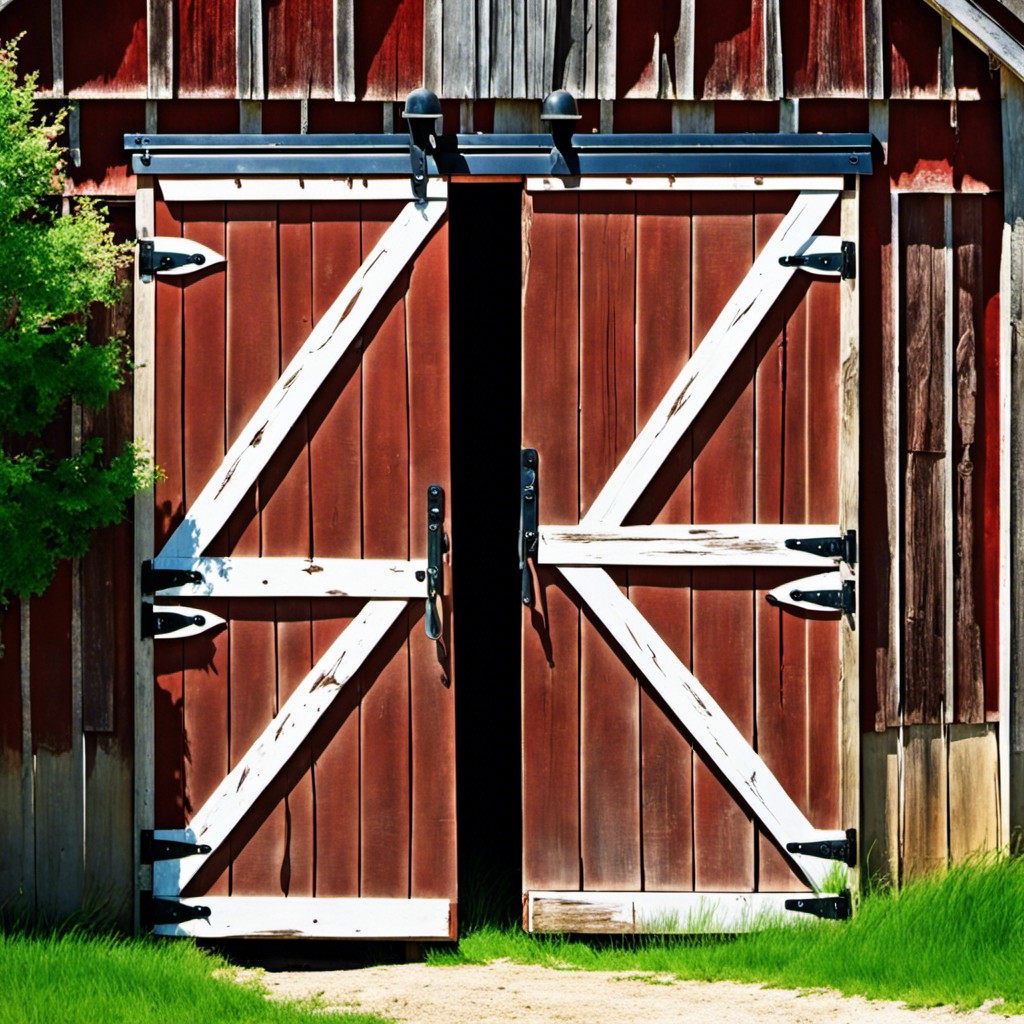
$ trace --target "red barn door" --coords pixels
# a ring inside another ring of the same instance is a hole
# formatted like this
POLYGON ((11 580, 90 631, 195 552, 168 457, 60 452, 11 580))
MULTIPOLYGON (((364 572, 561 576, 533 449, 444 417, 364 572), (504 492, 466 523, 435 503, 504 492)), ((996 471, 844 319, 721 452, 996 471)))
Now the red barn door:
POLYGON ((534 462, 539 515, 534 602, 523 619, 524 925, 531 931, 615 932, 729 930, 748 927, 797 899, 800 910, 841 915, 849 850, 846 829, 857 824, 848 740, 857 730, 852 628, 855 614, 834 607, 855 597, 856 455, 856 344, 841 313, 856 307, 851 241, 856 201, 838 179, 806 186, 757 178, 722 191, 720 182, 676 180, 587 184, 574 192, 538 179, 524 209, 524 438, 527 487, 534 462))
MULTIPOLYGON (((166 477, 156 486, 156 553, 149 582, 155 665, 155 832, 142 851, 153 859, 153 894, 143 909, 157 933, 217 937, 271 936, 445 938, 455 933, 454 698, 442 644, 433 642, 443 594, 428 608, 428 570, 444 567, 444 499, 449 487, 446 203, 383 202, 388 183, 363 183, 361 198, 305 201, 205 201, 201 180, 157 193, 154 248, 170 266, 156 276, 155 456, 166 477)), ((275 187, 310 196, 317 183, 278 182, 275 187)))

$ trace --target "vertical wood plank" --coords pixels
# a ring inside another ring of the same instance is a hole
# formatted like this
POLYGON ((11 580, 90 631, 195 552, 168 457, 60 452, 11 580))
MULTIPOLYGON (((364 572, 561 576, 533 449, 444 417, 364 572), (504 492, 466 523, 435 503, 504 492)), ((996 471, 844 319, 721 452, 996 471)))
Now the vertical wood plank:
POLYGON ((65 92, 64 57, 63 0, 50 0, 50 21, 52 65, 52 92, 54 96, 62 96, 65 92))
POLYGON ((476 15, 475 0, 444 0, 442 12, 443 33, 442 38, 443 59, 442 74, 442 94, 447 98, 474 98, 476 91, 476 15))
MULTIPOLYGON (((538 569, 536 607, 524 610, 522 660, 523 825, 523 889, 580 889, 579 756, 579 611, 574 597, 555 570, 538 569)), ((523 359, 526 366, 543 364, 546 368, 523 393, 523 446, 537 448, 541 455, 539 500, 544 522, 575 525, 579 519, 578 417, 579 399, 579 198, 575 194, 523 194, 523 359)))
POLYGON ((862 736, 861 785, 863 804, 863 814, 858 835, 860 864, 867 883, 898 885, 900 875, 900 825, 899 732, 895 728, 881 732, 867 732, 862 736))
MULTIPOLYGON (((218 469, 229 444, 226 433, 228 277, 236 268, 222 265, 191 277, 182 292, 182 320, 184 355, 183 382, 186 413, 183 420, 184 476, 184 498, 190 504, 218 469)), ((207 802, 230 770, 230 629, 189 639, 183 645, 183 723, 189 753, 184 766, 184 793, 185 815, 188 820, 207 802)), ((229 255, 225 206, 218 203, 189 203, 184 206, 183 235, 219 252, 229 255)), ((189 892, 227 896, 229 892, 228 872, 212 869, 190 887, 189 892)), ((227 619, 230 613, 227 600, 205 602, 204 607, 227 619)), ((207 550, 212 554, 228 554, 228 537, 223 532, 207 550)), ((245 685, 259 686, 259 679, 245 685)))
POLYGON ((98 18, 95 11, 87 5, 71 3, 62 4, 62 38, 68 41, 63 57, 63 83, 66 94, 86 97, 105 96, 120 98, 146 96, 148 82, 147 0, 112 0, 104 6, 104 17, 98 18))
MULTIPOLYGON (((132 601, 134 670, 133 773, 133 802, 134 814, 132 844, 133 881, 135 893, 151 882, 151 869, 140 864, 138 845, 141 830, 154 827, 154 666, 152 641, 141 638, 139 609, 141 605, 141 562, 154 554, 155 506, 153 493, 146 491, 135 495, 133 516, 132 601)), ((133 280, 134 317, 132 390, 133 394, 133 436, 150 451, 154 451, 154 380, 156 285, 152 283, 144 287, 140 281, 137 258, 133 280)), ((155 235, 155 211, 153 178, 140 175, 135 200, 135 228, 139 239, 155 235)), ((134 929, 139 929, 138 900, 133 896, 132 916, 134 929)))
POLYGON ((22 798, 25 781, 25 761, 22 748, 22 713, 21 604, 13 598, 0 617, 0 645, 2 649, 0 660, 0 819, 5 823, 0 832, 0 901, 9 904, 14 914, 25 913, 28 909, 25 903, 33 896, 27 869, 34 859, 26 860, 24 814, 26 801, 22 798))
MULTIPOLYGON (((456 811, 455 684, 451 658, 441 666, 436 645, 426 637, 422 621, 422 604, 414 600, 407 619, 410 637, 411 763, 411 841, 410 896, 454 899, 457 889, 456 811)), ((453 523, 450 460, 448 277, 448 224, 443 222, 428 240, 413 265, 407 298, 410 456, 409 491, 410 557, 426 558, 427 540, 425 521, 427 487, 436 483, 444 487, 448 500, 446 523, 453 523)), ((448 594, 443 605, 444 631, 447 648, 451 651, 452 617, 456 595, 448 594)))
POLYGON ((147 0, 147 45, 148 49, 147 82, 147 96, 151 99, 167 99, 173 96, 174 82, 173 78, 174 64, 174 0, 147 0))
MULTIPOLYGON (((1001 494, 1024 494, 1024 429, 1019 412, 1024 406, 1024 174, 1024 83, 1011 74, 1002 73, 1002 130, 1004 193, 1000 293, 1006 297, 1000 308, 1001 334, 1000 352, 1003 368, 1000 408, 1002 439, 1000 474, 1001 494)), ((1000 726, 1001 778, 1010 784, 1003 786, 1002 803, 1007 838, 1024 834, 1024 621, 1024 507, 1018 502, 1009 509, 1000 537, 1000 594, 1002 605, 1000 620, 1000 707, 1005 724, 1000 726)))
POLYGON ((262 0, 236 0, 236 47, 237 93, 239 100, 260 100, 265 98, 264 51, 262 0))
MULTIPOLYGON (((216 0, 179 0, 177 15, 177 55, 178 83, 177 94, 181 97, 197 97, 252 98, 239 92, 239 61, 235 53, 242 48, 238 40, 236 18, 231 5, 226 5, 216 0)), ((247 4, 253 0, 241 0, 247 4)))
POLYGON ((943 723, 907 726, 903 732, 904 810, 902 833, 902 880, 906 881, 945 869, 948 858, 947 814, 948 802, 947 749, 943 723))
POLYGON ((362 6, 354 24, 355 91, 361 99, 391 101, 404 99, 409 92, 421 86, 423 79, 423 0, 402 0, 395 4, 362 6))
MULTIPOLYGON (((838 506, 840 533, 855 531, 858 537, 863 536, 860 524, 861 492, 861 319, 860 266, 856 265, 854 278, 840 283, 839 310, 840 341, 839 348, 839 424, 838 506)), ((839 622, 839 670, 838 705, 840 726, 839 777, 839 827, 861 829, 861 789, 860 706, 861 686, 860 663, 862 611, 858 605, 852 622, 846 617, 839 622)), ((843 192, 840 198, 840 236, 854 242, 857 255, 862 251, 860 192, 859 184, 855 190, 843 192)))
POLYGON ((333 0, 334 88, 335 101, 348 102, 356 100, 355 86, 354 33, 354 0, 333 0))
MULTIPOLYGON (((362 557, 361 343, 355 344, 309 405, 312 554, 317 557, 362 557)), ((336 700, 324 723, 325 738, 316 744, 313 776, 315 803, 315 896, 359 896, 359 775, 360 735, 359 686, 355 686, 351 698, 339 708, 336 700)), ((311 207, 312 261, 312 321, 317 322, 361 264, 360 233, 360 204, 352 202, 318 203, 311 207)), ((321 657, 360 607, 360 603, 326 598, 312 602, 314 659, 321 657)))
MULTIPOLYGON (((751 343, 757 359, 755 386, 755 517, 757 522, 810 522, 808 470, 812 463, 809 413, 822 400, 820 423, 826 425, 831 409, 813 380, 808 297, 797 295, 793 301, 777 303, 764 320, 751 343)), ((754 648, 756 662, 755 711, 758 751, 787 793, 818 828, 822 824, 809 814, 808 801, 810 763, 808 741, 810 719, 808 683, 809 623, 769 605, 763 596, 783 578, 777 573, 763 570, 753 573, 756 590, 754 648)), ((758 826, 758 887, 771 891, 784 891, 802 887, 783 854, 758 826)), ((792 202, 792 196, 755 196, 755 245, 759 251, 777 227, 792 202)), ((813 467, 815 484, 827 489, 830 466, 813 467)), ((813 341, 828 344, 827 329, 824 337, 813 341)), ((828 677, 815 683, 828 688, 828 677)), ((797 289, 808 286, 806 281, 796 281, 797 289)))
MULTIPOLYGON (((984 337, 984 307, 982 253, 983 229, 981 197, 963 196, 952 199, 952 240, 955 265, 956 337, 955 357, 956 437, 951 440, 957 464, 954 583, 955 703, 957 722, 983 723, 985 719, 985 686, 980 625, 977 610, 978 581, 975 560, 978 543, 974 500, 976 485, 972 447, 977 442, 976 427, 978 416, 978 337, 984 337)), ((986 461, 983 447, 979 458, 986 461)))
POLYGON ((863 38, 865 74, 865 92, 868 98, 881 101, 885 95, 885 63, 886 57, 883 44, 884 18, 882 0, 864 0, 863 11, 863 38))
POLYGON ((617 14, 618 0, 600 0, 597 6, 596 44, 597 48, 596 84, 596 98, 604 100, 613 100, 616 95, 617 37, 617 14))
MULTIPOLYGON (((634 393, 635 353, 635 197, 630 193, 589 194, 580 197, 580 304, 581 308, 580 423, 580 515, 586 511, 632 442, 635 431, 634 393)), ((581 855, 584 887, 589 890, 628 890, 640 888, 639 686, 604 633, 585 610, 581 631, 580 692, 581 855)), ((613 574, 621 586, 627 583, 625 574, 613 574)))
POLYGON ((940 92, 939 72, 941 60, 942 32, 940 15, 934 11, 907 0, 886 0, 884 7, 886 21, 884 37, 888 40, 889 80, 889 97, 912 99, 939 98, 940 92))
MULTIPOLYGON (((277 252, 275 203, 232 203, 226 205, 226 344, 225 385, 226 441, 231 445, 277 379, 279 320, 277 260, 269 261, 266 254, 277 252)), ((228 604, 229 769, 233 769, 277 712, 275 637, 269 602, 259 599, 231 599, 228 604)), ((272 808, 250 839, 237 831, 231 842, 231 895, 279 895, 285 838, 284 808, 278 804, 272 808)), ((228 552, 240 557, 259 557, 262 547, 260 484, 256 485, 242 501, 227 525, 228 552)))
POLYGON ((848 0, 844 3, 815 3, 803 5, 783 5, 781 12, 782 52, 784 56, 784 95, 796 97, 816 97, 865 96, 865 68, 869 60, 876 59, 873 50, 880 44, 873 39, 868 43, 865 37, 866 24, 873 15, 865 8, 870 8, 875 0, 848 0))
POLYGON ((995 724, 954 724, 950 727, 948 756, 949 790, 949 838, 951 863, 959 863, 974 855, 995 850, 1000 846, 1000 805, 998 748, 995 724))
POLYGON ((695 0, 679 0, 680 15, 678 28, 674 41, 675 71, 675 95, 678 100, 695 100, 696 96, 694 75, 695 55, 695 30, 696 4, 695 0))
MULTIPOLYGON (((443 8, 444 0, 424 0, 423 55, 424 53, 423 83, 425 87, 437 93, 441 92, 443 81, 443 34, 444 15, 443 8)), ((353 0, 347 0, 350 4, 353 0)))
MULTIPOLYGON (((361 709, 360 792, 360 894, 364 896, 408 896, 410 839, 410 671, 407 618, 401 615, 383 642, 367 659, 361 709)), ((409 519, 408 328, 405 298, 409 278, 403 275, 384 298, 363 334, 364 353, 362 366, 363 524, 364 558, 409 558, 409 519)), ((400 209, 396 204, 363 204, 362 251, 367 256, 400 209)))
POLYGON ((781 17, 779 0, 764 0, 763 12, 764 56, 764 91, 767 98, 781 98, 783 94, 783 58, 781 17))
MULTIPOLYGON (((140 290, 150 288, 155 291, 155 335, 153 357, 154 380, 159 380, 159 390, 152 389, 153 415, 152 429, 154 458, 164 474, 156 483, 152 497, 156 514, 153 535, 145 540, 148 550, 160 550, 184 515, 183 408, 183 280, 157 277, 152 285, 136 285, 140 290)), ((183 646, 181 641, 149 641, 154 675, 149 681, 152 721, 144 723, 154 739, 151 760, 143 767, 151 773, 149 783, 155 825, 139 827, 176 828, 184 826, 183 646)), ((155 214, 155 234, 179 238, 182 232, 182 204, 159 202, 155 214)), ((144 754, 137 750, 137 759, 144 754)))
POLYGON ((905 600, 904 651, 905 690, 904 715, 907 724, 939 722, 945 697, 946 553, 946 483, 945 378, 943 362, 945 258, 942 197, 916 196, 901 201, 901 241, 903 321, 903 354, 905 369, 906 449, 904 530, 907 541, 904 551, 905 600))
MULTIPOLYGON (((690 196, 640 192, 637 196, 636 260, 636 423, 638 430, 648 420, 689 357, 691 348, 690 271, 690 196)), ((692 749, 673 718, 646 686, 641 685, 640 706, 643 883, 647 891, 685 891, 693 889, 692 749)), ((690 574, 689 570, 633 569, 630 573, 630 600, 685 664, 690 664, 690 574)), ((692 521, 692 441, 687 435, 667 461, 665 467, 634 510, 628 522, 686 523, 692 521)))
MULTIPOLYGON (((261 475, 263 556, 311 556, 310 481, 307 416, 302 416, 261 475)), ((278 225, 280 342, 278 372, 282 372, 300 349, 312 328, 312 233, 309 203, 280 204, 278 225)), ((285 857, 281 870, 281 889, 285 895, 312 896, 314 892, 315 828, 311 746, 307 741, 272 790, 284 803, 285 857)), ((311 601, 279 598, 275 603, 278 703, 283 705, 312 667, 311 601)))
POLYGON ((694 81, 695 99, 759 99, 764 97, 765 83, 763 0, 744 3, 739 0, 697 0, 695 24, 695 52, 694 81))
POLYGON ((334 70, 333 41, 334 14, 330 6, 317 0, 286 0, 268 6, 266 12, 266 91, 268 98, 334 98, 334 70))
MULTIPOLYGON (((693 671, 748 741, 754 741, 754 647, 753 572, 727 569, 693 571, 693 671)), ((692 431, 694 452, 694 522, 754 522, 753 449, 754 405, 754 350, 749 345, 696 420, 692 431)), ((693 337, 702 339, 748 270, 753 260, 752 200, 749 196, 702 193, 693 196, 693 337)), ((736 803, 702 755, 695 763, 694 799, 695 887, 698 891, 742 891, 754 889, 755 829, 746 811, 736 803)))

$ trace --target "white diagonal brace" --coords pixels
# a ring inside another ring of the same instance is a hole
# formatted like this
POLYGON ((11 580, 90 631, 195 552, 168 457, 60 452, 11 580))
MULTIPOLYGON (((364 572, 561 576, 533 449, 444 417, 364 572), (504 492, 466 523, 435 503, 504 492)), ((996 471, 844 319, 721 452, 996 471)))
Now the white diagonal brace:
POLYGON ((161 557, 198 555, 213 540, 257 478, 325 379, 353 342, 384 295, 444 215, 446 203, 436 202, 420 205, 408 203, 319 322, 230 449, 223 460, 161 552, 161 557))
MULTIPOLYGON (((562 573, 669 707, 695 743, 730 784, 765 829, 784 851, 787 843, 845 838, 844 832, 815 829, 710 694, 690 672, 602 568, 560 568, 562 573)), ((811 885, 820 890, 837 862, 796 854, 789 854, 811 885)))
POLYGON ((278 557, 257 558, 200 556, 195 558, 157 558, 152 565, 155 570, 195 571, 201 574, 203 581, 159 589, 157 597, 301 597, 425 598, 427 591, 425 576, 427 566, 425 560, 406 561, 379 559, 309 559, 278 557))
POLYGON ((538 563, 562 566, 610 566, 619 565, 703 567, 724 566, 800 568, 834 566, 839 559, 786 547, 786 541, 839 537, 840 530, 837 524, 756 524, 696 525, 656 524, 624 527, 544 526, 539 527, 538 563))
POLYGON ((210 854, 190 856, 179 861, 178 888, 179 893, 223 842, 306 739, 309 733, 408 604, 402 600, 369 601, 321 658, 259 737, 188 824, 196 842, 211 846, 210 854))
POLYGON ((619 526, 696 417, 797 269, 780 265, 780 257, 803 254, 813 241, 814 232, 837 199, 838 193, 804 191, 799 196, 754 263, 744 279, 606 483, 581 522, 586 525, 619 526))

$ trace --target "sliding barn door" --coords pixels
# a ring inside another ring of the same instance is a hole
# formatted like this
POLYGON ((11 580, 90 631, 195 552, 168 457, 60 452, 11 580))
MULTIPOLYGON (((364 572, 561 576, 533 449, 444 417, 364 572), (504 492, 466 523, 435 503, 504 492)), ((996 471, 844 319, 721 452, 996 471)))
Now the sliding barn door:
MULTIPOLYGON (((369 199, 321 202, 156 201, 155 457, 165 476, 156 486, 155 556, 146 586, 155 662, 155 833, 144 838, 142 856, 153 861, 154 892, 142 909, 157 933, 202 937, 247 936, 445 938, 454 934, 456 886, 453 692, 443 643, 426 636, 448 628, 441 594, 425 617, 430 566, 445 576, 445 500, 449 486, 447 225, 444 201, 423 205, 369 199)), ((202 181, 189 193, 202 200, 202 181)))
POLYGON ((851 632, 855 625, 856 352, 843 333, 843 310, 853 307, 855 248, 840 233, 856 203, 838 181, 833 190, 780 191, 758 180, 759 191, 710 191, 679 178, 648 191, 625 180, 613 191, 537 191, 527 196, 524 221, 524 460, 535 462, 539 525, 533 602, 523 618, 524 926, 533 931, 611 932, 727 930, 753 926, 770 914, 845 914, 846 861, 853 864, 851 778, 844 778, 844 725, 855 705, 851 632))

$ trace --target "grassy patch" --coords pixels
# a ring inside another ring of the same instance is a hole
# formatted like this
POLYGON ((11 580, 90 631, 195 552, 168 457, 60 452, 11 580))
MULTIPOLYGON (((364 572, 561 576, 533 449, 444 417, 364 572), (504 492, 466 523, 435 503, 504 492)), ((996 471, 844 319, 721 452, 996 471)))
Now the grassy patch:
POLYGON ((432 964, 483 963, 504 957, 518 963, 601 971, 648 972, 685 979, 742 981, 796 989, 829 988, 874 999, 904 1000, 912 1006, 951 1005, 967 1010, 994 998, 1005 1001, 996 1009, 1006 1013, 1024 1013, 1024 858, 966 864, 943 875, 908 884, 899 894, 883 891, 867 894, 855 919, 845 922, 803 921, 733 938, 643 936, 583 941, 564 936, 527 936, 515 925, 483 925, 463 938, 457 950, 435 950, 428 957, 432 964))
POLYGON ((48 936, 0 935, 0 1024, 169 1024, 310 1024, 314 1021, 332 1024, 385 1024, 381 1017, 357 1013, 325 1013, 316 1000, 290 1004, 268 1000, 258 980, 240 984, 232 979, 234 971, 223 959, 195 947, 191 942, 161 942, 143 939, 129 940, 71 932, 48 936))

